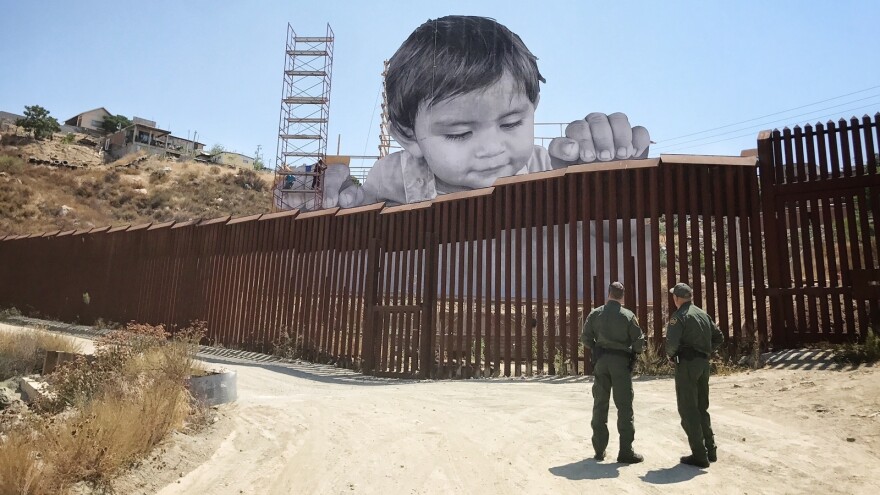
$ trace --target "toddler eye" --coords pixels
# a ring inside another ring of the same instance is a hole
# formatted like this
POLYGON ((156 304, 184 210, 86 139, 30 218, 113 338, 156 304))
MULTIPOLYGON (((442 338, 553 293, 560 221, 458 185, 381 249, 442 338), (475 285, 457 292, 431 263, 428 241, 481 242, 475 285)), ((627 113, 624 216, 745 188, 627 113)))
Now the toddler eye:
POLYGON ((523 120, 519 120, 514 122, 502 124, 501 127, 505 129, 512 129, 520 126, 523 124, 523 120))
POLYGON ((452 141, 457 141, 466 139, 471 136, 471 131, 467 131, 467 132, 456 134, 449 134, 445 135, 445 139, 452 141))

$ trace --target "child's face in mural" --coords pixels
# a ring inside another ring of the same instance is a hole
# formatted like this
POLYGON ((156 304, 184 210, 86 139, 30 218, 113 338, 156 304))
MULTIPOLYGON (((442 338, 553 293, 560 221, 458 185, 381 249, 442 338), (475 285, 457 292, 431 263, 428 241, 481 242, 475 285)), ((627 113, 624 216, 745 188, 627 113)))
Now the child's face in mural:
POLYGON ((514 175, 526 165, 534 150, 534 119, 535 107, 510 75, 505 73, 498 81, 482 90, 464 94, 453 98, 437 102, 430 106, 423 103, 415 119, 414 139, 404 143, 404 147, 417 158, 423 158, 437 178, 445 183, 466 188, 479 188, 491 186, 497 178, 514 175))

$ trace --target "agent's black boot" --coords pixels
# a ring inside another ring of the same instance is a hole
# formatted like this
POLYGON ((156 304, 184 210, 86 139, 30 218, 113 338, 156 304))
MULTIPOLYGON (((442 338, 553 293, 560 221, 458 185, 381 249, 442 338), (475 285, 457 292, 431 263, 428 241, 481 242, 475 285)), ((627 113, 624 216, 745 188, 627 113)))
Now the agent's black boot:
POLYGON ((712 463, 717 461, 717 449, 716 445, 711 447, 707 447, 707 454, 708 460, 711 464, 712 463))
POLYGON ((688 456, 680 457, 680 463, 690 465, 702 468, 708 468, 710 464, 708 460, 700 459, 696 458, 693 454, 688 456))
POLYGON ((633 464, 643 462, 644 458, 642 455, 638 454, 633 451, 629 451, 625 452, 620 452, 617 459, 618 463, 633 464))

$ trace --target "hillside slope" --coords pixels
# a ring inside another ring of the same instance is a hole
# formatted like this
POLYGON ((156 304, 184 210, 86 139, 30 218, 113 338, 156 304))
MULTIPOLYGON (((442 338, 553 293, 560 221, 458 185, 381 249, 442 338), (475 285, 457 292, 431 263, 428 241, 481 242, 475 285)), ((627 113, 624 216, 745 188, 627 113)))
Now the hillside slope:
POLYGON ((128 156, 106 165, 94 147, 74 141, 63 143, 58 135, 53 141, 40 142, 14 135, 2 135, 0 141, 0 235, 32 233, 156 222, 181 221, 230 215, 234 216, 267 212, 271 206, 271 173, 259 173, 249 170, 236 170, 216 165, 192 161, 181 162, 146 156, 128 156), (67 162, 76 168, 35 164, 33 160, 67 162))

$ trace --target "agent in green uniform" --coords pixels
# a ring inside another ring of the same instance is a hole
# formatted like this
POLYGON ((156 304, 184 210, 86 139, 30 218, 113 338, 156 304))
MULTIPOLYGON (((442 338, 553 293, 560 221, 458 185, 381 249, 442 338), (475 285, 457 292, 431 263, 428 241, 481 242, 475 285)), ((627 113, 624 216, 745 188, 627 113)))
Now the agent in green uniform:
POLYGON ((708 408, 709 404, 709 378, 710 372, 709 357, 724 341, 723 335, 711 317, 704 311, 692 303, 692 288, 684 283, 679 283, 670 290, 677 310, 668 321, 666 351, 675 368, 675 380, 677 404, 682 426, 688 438, 691 454, 680 459, 682 463, 705 468, 709 467, 709 463, 717 461, 717 451, 708 408))
POLYGON ((620 448, 617 461, 628 464, 642 462, 644 457, 633 451, 634 432, 633 391, 631 374, 636 355, 644 351, 645 346, 644 335, 634 314, 622 306, 625 288, 618 281, 609 285, 608 299, 605 304, 591 311, 584 324, 581 340, 591 351, 593 365, 594 383, 592 389, 594 404, 591 424, 593 433, 592 442, 596 460, 604 460, 609 437, 607 426, 609 399, 612 394, 618 413, 617 425, 620 438, 620 448))

